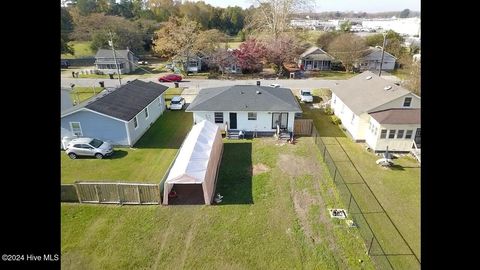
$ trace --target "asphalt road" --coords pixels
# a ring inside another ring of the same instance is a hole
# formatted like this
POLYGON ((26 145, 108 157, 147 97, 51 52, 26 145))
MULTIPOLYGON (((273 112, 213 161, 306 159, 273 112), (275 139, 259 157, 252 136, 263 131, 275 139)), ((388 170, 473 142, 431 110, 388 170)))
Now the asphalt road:
MULTIPOLYGON (((268 85, 274 83, 279 84, 283 87, 292 88, 305 88, 309 89, 316 88, 330 87, 334 86, 336 82, 343 81, 341 80, 330 80, 308 79, 287 79, 283 80, 260 80, 261 85, 268 85)), ((211 87, 218 87, 232 85, 255 85, 257 80, 224 80, 202 79, 187 79, 179 83, 180 87, 192 88, 199 89, 211 87)), ((66 78, 61 78, 61 86, 69 88, 71 83, 75 84, 77 86, 99 86, 99 81, 104 81, 106 87, 115 87, 119 85, 118 79, 88 79, 66 78)), ((156 78, 147 78, 141 80, 148 81, 152 81, 156 82, 156 78)), ((173 86, 173 83, 161 83, 168 86, 173 86)), ((122 84, 125 84, 129 80, 122 79, 122 84)))

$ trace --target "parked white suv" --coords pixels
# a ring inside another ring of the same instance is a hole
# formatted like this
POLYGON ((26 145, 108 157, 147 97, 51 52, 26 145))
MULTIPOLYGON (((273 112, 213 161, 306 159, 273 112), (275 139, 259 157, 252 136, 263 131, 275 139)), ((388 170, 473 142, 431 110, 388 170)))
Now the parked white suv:
POLYGON ((300 100, 303 102, 313 102, 313 96, 311 94, 310 90, 301 90, 300 93, 300 100))
POLYGON ((184 98, 179 96, 176 96, 172 98, 170 105, 170 110, 182 110, 185 104, 185 100, 184 98))
POLYGON ((71 159, 75 159, 79 156, 90 156, 95 157, 98 159, 102 159, 103 157, 110 156, 113 152, 113 148, 111 144, 98 139, 90 138, 77 138, 70 141, 67 146, 65 150, 67 154, 71 159))

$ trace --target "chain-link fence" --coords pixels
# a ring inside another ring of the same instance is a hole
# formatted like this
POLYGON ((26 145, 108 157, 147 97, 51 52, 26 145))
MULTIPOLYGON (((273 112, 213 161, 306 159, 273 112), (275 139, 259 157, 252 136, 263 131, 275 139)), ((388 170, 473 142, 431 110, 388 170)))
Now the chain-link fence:
POLYGON ((347 210, 347 214, 354 222, 366 244, 367 252, 374 262, 378 269, 420 269, 421 264, 418 258, 376 198, 362 177, 339 144, 336 140, 324 140, 318 135, 318 131, 313 126, 312 135, 317 146, 322 154, 322 157, 335 184, 341 198, 347 210))

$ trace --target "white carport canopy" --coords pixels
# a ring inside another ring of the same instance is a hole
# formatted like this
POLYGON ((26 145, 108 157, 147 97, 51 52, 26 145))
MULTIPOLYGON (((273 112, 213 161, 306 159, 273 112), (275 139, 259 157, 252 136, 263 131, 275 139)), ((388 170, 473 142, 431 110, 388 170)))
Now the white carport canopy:
POLYGON ((164 189, 163 204, 168 205, 168 195, 175 184, 197 184, 202 185, 205 203, 208 205, 212 203, 213 198, 218 168, 221 159, 223 147, 223 143, 220 130, 217 125, 205 120, 193 126, 183 143, 178 155, 164 183, 164 189))

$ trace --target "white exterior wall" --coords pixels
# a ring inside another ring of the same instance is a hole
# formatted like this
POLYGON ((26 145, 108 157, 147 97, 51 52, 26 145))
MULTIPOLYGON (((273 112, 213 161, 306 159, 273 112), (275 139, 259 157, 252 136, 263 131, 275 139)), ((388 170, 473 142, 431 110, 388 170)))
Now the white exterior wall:
POLYGON ((130 146, 133 146, 142 136, 158 118, 158 117, 162 115, 165 109, 165 105, 164 94, 162 94, 147 106, 148 110, 149 117, 145 118, 144 110, 137 114, 137 120, 138 126, 135 130, 134 125, 134 120, 132 119, 126 124, 129 137, 130 141, 130 146))
MULTIPOLYGON (((276 130, 272 128, 272 114, 268 112, 257 112, 257 120, 248 120, 248 112, 245 112, 231 112, 233 113, 237 113, 237 129, 241 130, 250 131, 265 131, 269 132, 276 130)), ((193 112, 193 117, 194 123, 198 123, 205 120, 215 123, 215 121, 214 112, 193 112)), ((295 112, 288 112, 288 123, 287 127, 288 131, 293 131, 294 123, 295 112)), ((216 123, 222 130, 225 130, 225 123, 229 121, 229 112, 223 112, 223 124, 216 123)))
POLYGON ((409 152, 412 148, 413 143, 415 136, 416 130, 422 126, 419 124, 397 125, 380 125, 375 119, 371 118, 371 120, 374 126, 377 127, 377 133, 376 135, 369 130, 367 124, 366 138, 366 142, 369 146, 369 147, 375 151, 385 151, 387 146, 388 146, 389 151, 409 152), (394 129, 396 130, 396 134, 394 139, 388 139, 389 130, 394 129), (383 129, 387 129, 387 137, 384 139, 380 139, 381 131, 383 129), (408 130, 412 130, 412 137, 409 139, 405 139, 407 129, 408 130), (397 139, 398 134, 398 130, 404 130, 403 139, 397 139))
POLYGON ((395 19, 371 20, 366 20, 362 21, 362 26, 365 28, 377 29, 380 28, 387 30, 392 30, 398 33, 412 36, 415 35, 420 35, 420 25, 421 21, 420 18, 403 18, 399 19, 395 19))
POLYGON ((341 119, 343 125, 347 130, 353 138, 355 140, 362 140, 365 138, 359 138, 359 127, 363 121, 356 114, 353 123, 352 122, 353 112, 333 93, 332 92, 332 107, 335 115, 341 119), (334 99, 336 103, 333 103, 334 99))

